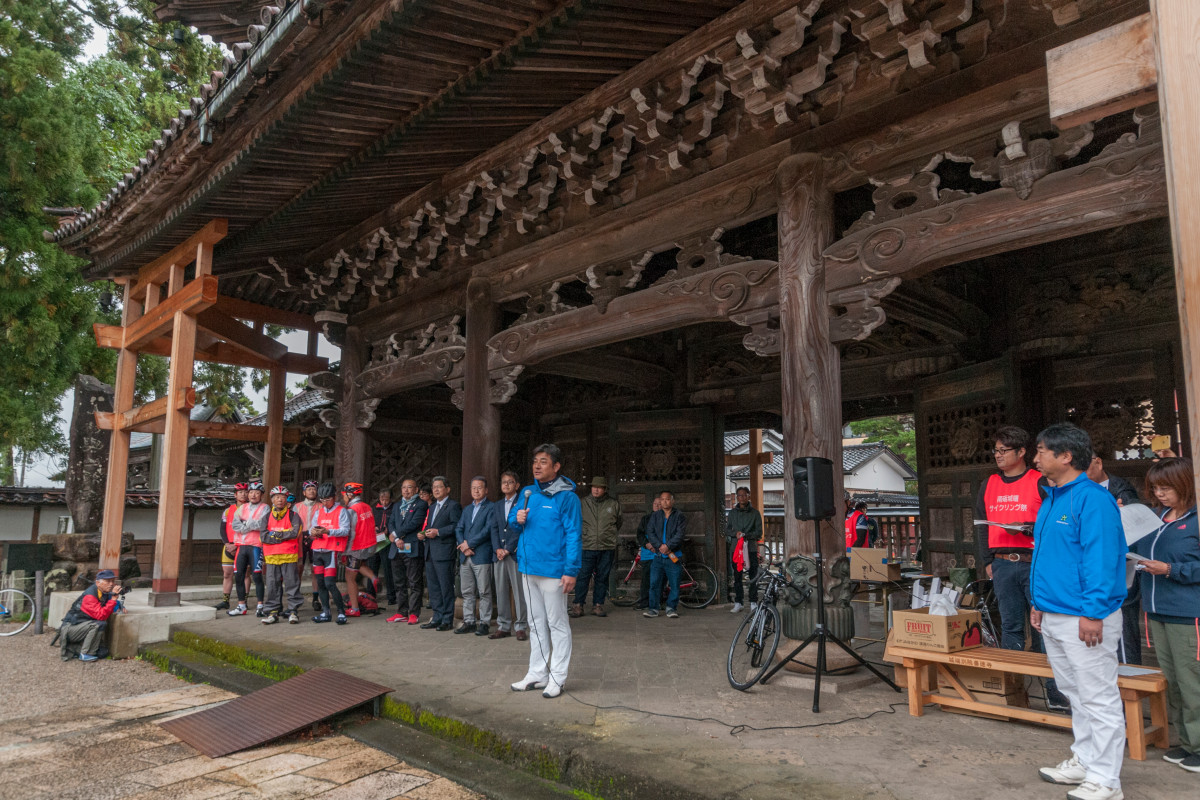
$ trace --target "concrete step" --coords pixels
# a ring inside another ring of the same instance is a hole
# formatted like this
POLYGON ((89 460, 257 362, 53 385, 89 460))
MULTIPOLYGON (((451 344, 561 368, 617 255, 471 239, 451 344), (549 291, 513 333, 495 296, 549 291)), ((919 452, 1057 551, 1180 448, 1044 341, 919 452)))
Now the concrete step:
POLYGON ((139 657, 154 664, 161 670, 178 676, 190 682, 208 684, 238 694, 247 694, 274 684, 275 680, 240 668, 223 659, 171 642, 157 642, 143 645, 140 650, 139 657))

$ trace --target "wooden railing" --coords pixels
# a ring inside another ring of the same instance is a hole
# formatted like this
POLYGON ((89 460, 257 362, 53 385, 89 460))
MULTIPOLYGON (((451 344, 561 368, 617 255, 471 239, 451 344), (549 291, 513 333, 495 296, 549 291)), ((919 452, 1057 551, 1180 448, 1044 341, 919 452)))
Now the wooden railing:
MULTIPOLYGON (((889 549, 889 557, 904 560, 915 560, 921 549, 920 515, 914 511, 910 514, 896 514, 873 516, 879 525, 881 538, 879 546, 889 549)), ((764 520, 764 531, 763 542, 766 553, 773 557, 784 556, 784 521, 782 516, 767 516, 764 520)))

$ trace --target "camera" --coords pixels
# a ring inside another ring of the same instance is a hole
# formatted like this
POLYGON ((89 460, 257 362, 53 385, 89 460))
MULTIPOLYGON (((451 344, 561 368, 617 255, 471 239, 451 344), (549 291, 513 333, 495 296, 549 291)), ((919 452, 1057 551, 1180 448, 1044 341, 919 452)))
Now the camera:
POLYGON ((130 592, 132 587, 128 585, 123 585, 118 591, 118 595, 122 597, 126 595, 130 592))

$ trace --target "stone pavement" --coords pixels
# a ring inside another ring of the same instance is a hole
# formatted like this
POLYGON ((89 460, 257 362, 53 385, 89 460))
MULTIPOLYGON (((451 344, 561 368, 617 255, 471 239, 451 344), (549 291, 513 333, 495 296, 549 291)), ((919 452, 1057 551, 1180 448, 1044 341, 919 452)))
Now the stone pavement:
MULTIPOLYGON (((695 611, 682 609, 680 619, 647 619, 630 609, 610 609, 610 617, 573 619, 574 648, 566 695, 549 701, 536 692, 514 693, 507 686, 526 672, 528 643, 422 630, 414 626, 386 624, 383 616, 355 619, 345 626, 311 624, 263 626, 253 616, 182 625, 186 631, 239 646, 281 662, 339 669, 396 688, 393 698, 432 715, 464 721, 518 745, 545 748, 564 768, 560 779, 603 797, 873 798, 1002 800, 1065 797, 1065 789, 1041 782, 1035 769, 1069 757, 1070 734, 1056 729, 956 715, 930 708, 922 719, 908 716, 903 696, 882 685, 822 697, 820 714, 811 712, 812 692, 773 684, 742 693, 727 685, 724 656, 739 619, 724 606, 695 611)), ((1152 748, 1147 762, 1125 761, 1124 784, 1127 798, 1195 797, 1200 778, 1160 760, 1161 752, 1152 748)), ((864 652, 878 662, 881 645, 873 645, 864 652)))
POLYGON ((178 688, 66 708, 0 723, 0 798, 16 800, 111 800, 115 798, 189 800, 269 798, 280 800, 317 797, 327 800, 380 800, 399 797, 414 800, 465 800, 482 797, 445 779, 409 766, 386 753, 337 734, 318 739, 294 737, 218 759, 205 757, 161 728, 156 722, 234 697, 230 693, 204 685, 180 684, 178 688))

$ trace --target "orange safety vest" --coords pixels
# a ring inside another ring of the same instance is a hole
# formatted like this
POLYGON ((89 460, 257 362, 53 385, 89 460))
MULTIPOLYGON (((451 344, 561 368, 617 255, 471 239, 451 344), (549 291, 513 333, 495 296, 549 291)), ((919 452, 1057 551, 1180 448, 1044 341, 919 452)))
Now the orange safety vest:
MULTIPOLYGON (((301 541, 299 536, 278 544, 262 543, 264 556, 282 555, 293 554, 299 557, 301 550, 301 541)), ((276 519, 271 512, 268 516, 268 531, 292 531, 292 517, 290 511, 281 519, 276 519)))
MULTIPOLYGON (((261 547, 261 541, 258 531, 250 531, 244 534, 233 534, 231 541, 240 546, 261 547)), ((242 520, 246 520, 250 518, 250 513, 255 511, 260 507, 266 505, 262 503, 255 505, 248 502, 240 507, 237 512, 242 520)))
POLYGON ((302 532, 307 533, 310 531, 316 516, 316 512, 322 507, 319 501, 311 506, 303 502, 298 502, 292 506, 292 510, 298 514, 301 520, 302 526, 302 532))
POLYGON ((377 542, 373 508, 360 499, 352 504, 349 508, 351 514, 356 516, 354 531, 352 538, 353 542, 350 549, 356 551, 374 547, 377 542))
MULTIPOLYGON (((339 527, 340 516, 343 508, 340 504, 336 504, 328 510, 322 505, 317 510, 313 526, 333 530, 339 527)), ((313 550, 321 550, 339 552, 344 552, 347 548, 349 538, 343 537, 318 536, 313 539, 312 546, 313 550)))
MULTIPOLYGON (((986 517, 989 521, 1007 523, 1034 523, 1042 501, 1038 485, 1041 475, 1038 470, 1030 469, 1015 481, 1006 483, 998 472, 989 477, 984 489, 984 502, 986 517)), ((989 549, 1032 549, 1034 545, 1032 536, 994 526, 988 526, 988 544, 989 549)))
POLYGON ((239 506, 238 504, 234 503, 226 510, 223 516, 225 534, 227 541, 231 545, 235 543, 234 534, 232 523, 239 506))

